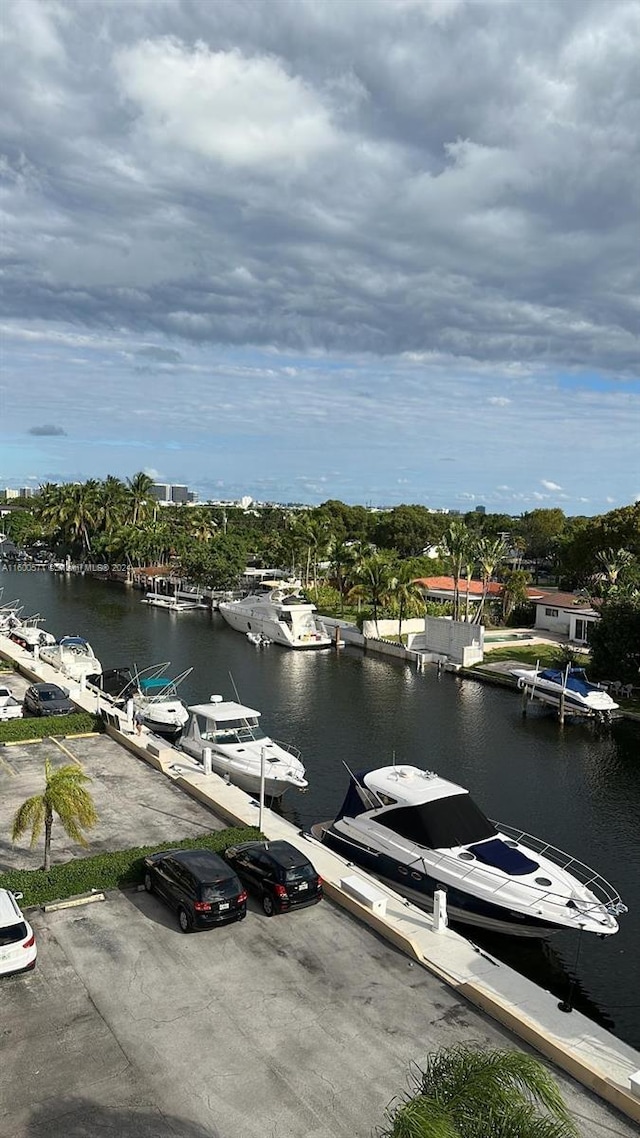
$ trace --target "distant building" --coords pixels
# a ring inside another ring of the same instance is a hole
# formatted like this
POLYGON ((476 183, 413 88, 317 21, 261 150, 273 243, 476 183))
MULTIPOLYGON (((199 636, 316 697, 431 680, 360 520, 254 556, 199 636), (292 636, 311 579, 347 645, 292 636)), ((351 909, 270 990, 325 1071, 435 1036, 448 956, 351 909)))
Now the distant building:
POLYGON ((154 483, 150 491, 150 497, 157 502, 164 505, 173 504, 183 505, 196 503, 197 499, 197 495, 194 491, 190 491, 187 486, 183 485, 159 483, 154 483))
POLYGON ((474 512, 479 514, 482 515, 486 515, 486 507, 483 505, 479 505, 475 507, 475 511, 474 512))
POLYGON ((150 490, 150 496, 155 500, 159 502, 171 502, 171 486, 168 484, 154 483, 150 490))
POLYGON ((15 489, 7 488, 0 491, 0 500, 5 501, 9 501, 15 499, 19 497, 21 492, 15 489))
POLYGON ((171 485, 170 490, 170 499, 173 504, 187 504, 189 500, 189 491, 187 486, 183 485, 171 485))
POLYGON ((19 497, 26 499, 36 497, 38 493, 38 491, 32 487, 22 487, 18 493, 19 497))

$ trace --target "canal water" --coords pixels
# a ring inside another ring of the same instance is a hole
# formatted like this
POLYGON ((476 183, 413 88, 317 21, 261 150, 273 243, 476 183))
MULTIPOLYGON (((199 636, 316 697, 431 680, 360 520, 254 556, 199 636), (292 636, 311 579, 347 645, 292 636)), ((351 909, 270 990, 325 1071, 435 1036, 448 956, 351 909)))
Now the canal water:
POLYGON ((216 693, 232 699, 235 685, 243 702, 261 711, 266 732, 301 749, 310 785, 305 795, 290 793, 281 806, 284 814, 301 827, 332 817, 341 804, 347 781, 344 761, 355 770, 397 761, 427 767, 467 787, 488 815, 541 837, 592 866, 615 885, 629 909, 616 936, 604 939, 584 935, 577 959, 577 936, 562 932, 542 942, 473 933, 473 941, 527 975, 560 999, 571 993, 573 1005, 633 1045, 640 1048, 640 725, 619 722, 606 729, 589 724, 560 725, 543 712, 522 718, 520 699, 514 692, 427 669, 422 675, 406 664, 353 649, 300 654, 274 645, 262 651, 225 625, 217 614, 200 611, 176 614, 145 606, 139 592, 84 577, 38 572, 7 571, 0 574, 4 602, 19 596, 27 614, 38 610, 46 619, 45 628, 58 636, 76 633, 87 636, 105 668, 135 664, 140 668, 170 660, 173 675, 194 668, 180 690, 186 702, 201 702, 216 693))

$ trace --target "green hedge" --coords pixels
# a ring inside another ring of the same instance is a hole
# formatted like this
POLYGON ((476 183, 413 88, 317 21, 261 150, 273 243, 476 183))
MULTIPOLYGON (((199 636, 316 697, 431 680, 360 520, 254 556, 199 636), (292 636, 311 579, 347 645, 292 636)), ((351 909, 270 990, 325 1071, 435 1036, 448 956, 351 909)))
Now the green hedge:
POLYGON ((101 719, 97 718, 94 714, 86 712, 79 712, 63 716, 28 718, 17 718, 0 723, 0 743, 36 740, 52 735, 58 737, 104 731, 104 725, 101 719))
POLYGON ((86 858, 76 858, 71 861, 53 866, 48 870, 14 870, 0 875, 0 888, 23 893, 23 906, 38 905, 88 892, 92 889, 101 890, 135 886, 143 882, 143 858, 150 853, 168 849, 208 849, 218 853, 223 852, 231 845, 261 837, 260 832, 253 827, 237 827, 215 832, 199 837, 102 854, 86 858))

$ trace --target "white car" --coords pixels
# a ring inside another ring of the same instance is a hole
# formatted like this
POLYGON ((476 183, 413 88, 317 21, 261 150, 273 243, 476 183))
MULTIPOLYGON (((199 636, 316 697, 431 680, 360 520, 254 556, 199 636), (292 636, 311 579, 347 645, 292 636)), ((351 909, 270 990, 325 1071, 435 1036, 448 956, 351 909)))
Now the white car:
POLYGON ((8 687, 2 685, 0 688, 0 722, 14 718, 22 717, 22 703, 15 698, 8 687))
POLYGON ((36 966, 37 950, 34 931, 20 909, 18 902, 22 897, 21 893, 14 894, 8 890, 0 889, 0 975, 31 970, 36 966))

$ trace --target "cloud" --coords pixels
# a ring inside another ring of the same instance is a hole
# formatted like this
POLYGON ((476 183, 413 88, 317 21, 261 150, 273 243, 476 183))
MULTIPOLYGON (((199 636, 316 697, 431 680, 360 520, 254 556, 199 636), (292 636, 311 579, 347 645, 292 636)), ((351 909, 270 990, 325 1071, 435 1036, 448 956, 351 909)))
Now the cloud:
POLYGON ((546 490, 551 491, 561 491, 562 487, 556 483, 552 481, 544 479, 541 479, 541 484, 546 490))
POLYGON ((182 357, 180 352, 174 349, 165 348, 157 346, 146 346, 136 350, 136 355, 148 358, 163 363, 177 363, 181 361, 182 357))
POLYGON ((62 426, 50 424, 46 424, 39 426, 33 426, 28 429, 28 434, 40 437, 49 437, 65 436, 66 432, 62 426))
POLYGON ((505 397, 489 397, 488 401, 490 405, 501 406, 506 406, 510 404, 511 400, 505 397))

